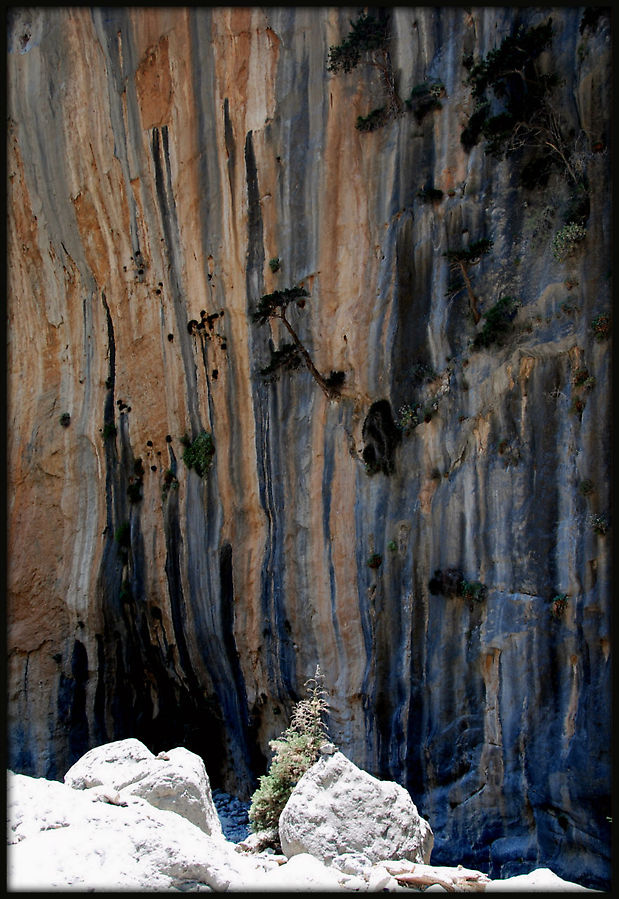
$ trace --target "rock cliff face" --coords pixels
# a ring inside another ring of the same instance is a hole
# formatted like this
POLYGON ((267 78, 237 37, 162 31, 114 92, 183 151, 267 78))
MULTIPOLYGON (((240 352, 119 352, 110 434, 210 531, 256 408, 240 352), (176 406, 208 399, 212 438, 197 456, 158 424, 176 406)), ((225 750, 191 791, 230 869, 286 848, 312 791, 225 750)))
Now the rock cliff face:
POLYGON ((342 42, 359 10, 339 8, 96 8, 14 9, 8 32, 9 337, 9 765, 21 773, 58 779, 90 746, 134 735, 154 750, 180 744, 203 755, 212 782, 246 797, 317 662, 327 675, 332 740, 357 766, 405 785, 435 834, 434 863, 462 862, 504 877, 542 863, 566 878, 598 887, 608 882, 610 697, 609 587, 609 345, 603 324, 610 308, 609 17, 576 8, 396 8, 389 14, 390 60, 401 99, 425 82, 442 82, 440 106, 418 116, 409 109, 368 134, 354 124, 384 100, 379 73, 367 64, 343 75, 327 71, 329 48, 342 42), (500 160, 484 152, 483 138, 467 149, 459 138, 475 106, 462 55, 483 58, 507 36, 551 18, 554 35, 541 66, 560 74, 557 105, 569 151, 587 180, 586 236, 563 262, 551 250, 570 191, 558 168, 543 187, 523 187, 523 153, 500 160), (287 312, 320 373, 345 372, 340 396, 329 400, 304 365, 269 382, 258 371, 288 336, 280 322, 260 326, 251 319, 260 296, 301 283, 310 297, 287 312), (447 253, 487 237, 494 245, 467 273, 482 317, 506 294, 519 301, 506 341, 477 347, 466 289, 453 293, 447 253), (215 453, 205 478, 183 463, 184 443, 212 433, 215 453))

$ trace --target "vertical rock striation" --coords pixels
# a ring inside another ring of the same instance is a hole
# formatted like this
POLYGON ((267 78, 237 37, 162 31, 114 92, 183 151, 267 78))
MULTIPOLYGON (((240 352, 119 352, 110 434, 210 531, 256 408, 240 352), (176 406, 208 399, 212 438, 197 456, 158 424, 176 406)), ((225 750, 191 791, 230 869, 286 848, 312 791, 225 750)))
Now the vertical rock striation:
POLYGON ((132 735, 154 751, 180 744, 203 755, 212 783, 247 796, 307 679, 319 662, 330 684, 331 736, 345 755, 372 774, 404 784, 435 833, 434 862, 482 867, 495 879, 545 864, 568 879, 604 887, 609 877, 610 584, 609 513, 609 345, 602 328, 610 307, 609 26, 607 15, 573 8, 397 8, 390 11, 391 58, 401 98, 424 82, 442 82, 441 106, 420 117, 408 111, 370 134, 355 129, 356 119, 381 103, 381 80, 369 65, 340 76, 327 72, 328 49, 344 39, 358 10, 339 8, 95 8, 13 9, 8 33, 9 337, 9 766, 25 774, 58 778, 91 746, 132 735), (459 141, 474 105, 461 57, 483 57, 518 27, 542 24, 551 16, 554 36, 542 64, 561 72, 560 109, 588 179, 587 238, 561 263, 551 251, 569 189, 558 171, 536 190, 522 187, 520 155, 499 160, 459 141), (311 296, 288 312, 319 372, 344 371, 342 395, 329 401, 304 366, 269 383, 258 373, 288 335, 278 321, 259 327, 251 318, 260 295, 301 283, 311 296), (494 245, 469 274, 483 320, 475 326, 465 290, 453 296, 445 253, 482 238, 494 245), (519 301, 512 330, 504 344, 474 345, 489 309, 505 294, 519 301), (212 435, 216 452, 206 477, 183 464, 184 447, 205 431, 212 435), (418 424, 402 431, 402 407, 418 404, 418 424), (429 186, 444 193, 427 203, 429 186))

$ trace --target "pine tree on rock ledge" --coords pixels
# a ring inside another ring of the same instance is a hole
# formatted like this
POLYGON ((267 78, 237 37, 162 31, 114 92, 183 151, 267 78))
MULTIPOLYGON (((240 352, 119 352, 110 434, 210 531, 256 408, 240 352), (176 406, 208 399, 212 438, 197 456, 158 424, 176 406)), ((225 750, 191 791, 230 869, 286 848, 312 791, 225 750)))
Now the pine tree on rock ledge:
POLYGON ((395 81, 389 50, 389 24, 384 10, 380 9, 378 18, 362 13, 351 25, 351 31, 340 45, 330 47, 328 60, 327 71, 337 74, 350 72, 363 62, 379 70, 387 99, 385 106, 374 109, 365 117, 361 116, 357 117, 356 128, 360 131, 373 131, 387 124, 390 120, 403 114, 403 103, 396 90, 395 81))
POLYGON ((344 371, 332 371, 328 377, 324 377, 317 369, 308 351, 300 339, 287 316, 287 307, 294 302, 302 309, 309 295, 303 287, 295 286, 262 296, 252 317, 253 321, 259 324, 264 324, 271 319, 280 319, 292 338, 292 343, 283 343, 279 349, 271 351, 271 362, 259 371, 264 376, 272 376, 276 372, 282 370, 296 370, 303 362, 328 399, 338 398, 345 378, 344 371))

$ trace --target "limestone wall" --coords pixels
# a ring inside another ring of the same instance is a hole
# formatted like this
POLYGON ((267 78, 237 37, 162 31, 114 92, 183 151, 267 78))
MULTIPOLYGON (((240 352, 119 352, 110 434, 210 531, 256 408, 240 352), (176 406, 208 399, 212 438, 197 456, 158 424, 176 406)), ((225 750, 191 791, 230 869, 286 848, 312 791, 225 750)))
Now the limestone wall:
POLYGON ((203 754, 212 782, 247 796, 270 756, 268 742, 282 730, 307 678, 320 663, 330 692, 332 738, 346 756, 373 774, 403 783, 434 830, 436 863, 464 862, 504 877, 541 861, 566 878, 600 885, 608 874, 610 680, 610 534, 595 533, 590 516, 609 514, 609 340, 597 340, 590 322, 610 307, 609 24, 605 16, 583 29, 578 8, 395 8, 391 15, 392 57, 400 97, 430 78, 444 82, 442 106, 418 122, 410 111, 372 134, 356 130, 355 120, 381 102, 380 79, 369 65, 342 76, 327 72, 328 48, 342 41, 358 11, 351 8, 94 8, 17 9, 10 20, 8 61, 9 349, 8 467, 10 763, 14 771, 57 778, 93 744, 135 735, 155 751, 180 744, 203 754), (518 159, 497 160, 459 142, 473 103, 461 57, 486 54, 514 29, 517 15, 526 27, 553 19, 554 36, 547 59, 562 75, 560 115, 582 138, 591 197, 586 239, 577 255, 560 264, 550 251, 568 189, 557 174, 542 191, 523 190, 518 159), (301 283, 311 296, 290 318, 321 373, 342 369, 346 376, 340 399, 328 400, 304 367, 267 384, 258 371, 286 335, 281 326, 257 326, 250 317, 261 294, 301 283), (446 251, 482 237, 494 240, 493 250, 470 272, 482 314, 507 293, 520 302, 509 342, 476 351, 466 292, 449 297, 446 251), (454 568, 488 588, 482 603, 430 591, 434 572, 454 568), (213 433, 214 463, 205 480, 183 465, 181 437, 213 433), (404 435, 388 426, 403 405, 438 396, 431 418, 404 435), (394 471, 368 474, 363 452, 371 443, 376 458, 390 447, 394 471), (429 184, 444 191, 441 201, 424 203, 417 192, 429 184), (596 379, 593 387, 575 386, 573 374, 584 367, 596 379), (567 593, 565 613, 552 617, 552 598, 567 593), (436 377, 419 385, 419 362, 436 377), (371 552, 383 556, 377 570, 366 564, 371 552))

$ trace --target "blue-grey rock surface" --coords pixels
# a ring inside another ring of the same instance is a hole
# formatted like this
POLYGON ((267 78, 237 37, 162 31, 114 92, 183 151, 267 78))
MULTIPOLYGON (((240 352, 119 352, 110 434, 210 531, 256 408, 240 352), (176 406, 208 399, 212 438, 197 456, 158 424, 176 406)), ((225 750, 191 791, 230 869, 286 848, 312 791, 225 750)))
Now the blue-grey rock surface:
POLYGON ((419 116, 412 107, 371 133, 356 129, 356 119, 385 102, 380 71, 364 63, 346 74, 327 71, 329 48, 344 41, 359 10, 336 7, 40 7, 11 9, 8 34, 8 634, 9 764, 14 772, 57 779, 90 747, 133 735, 155 751, 183 745, 203 756, 212 785, 247 800, 317 663, 327 675, 331 739, 356 766, 406 787, 435 835, 433 863, 471 865, 498 879, 546 865, 566 879, 605 888, 610 871, 610 344, 605 325, 611 307, 610 28, 608 14, 576 7, 393 8, 389 16, 390 55, 397 93, 405 101, 420 84, 442 82, 440 105, 419 116), (564 224, 570 190, 560 165, 536 188, 522 186, 528 150, 500 160, 459 139, 476 105, 462 57, 483 58, 506 38, 552 18, 552 42, 538 59, 542 71, 560 74, 554 105, 567 161, 587 183, 585 235, 562 262, 553 255, 553 240, 564 224), (329 399, 304 365, 267 382, 259 373, 289 334, 278 320, 260 326, 251 318, 261 295, 302 284, 310 297, 288 315, 319 373, 345 372, 341 395, 329 399), (486 237, 494 244, 467 272, 481 320, 466 289, 453 293, 447 253, 486 237), (488 312, 505 295, 516 301, 505 342, 476 346, 488 312), (185 464, 186 446, 205 430, 216 448, 206 476, 185 464))

